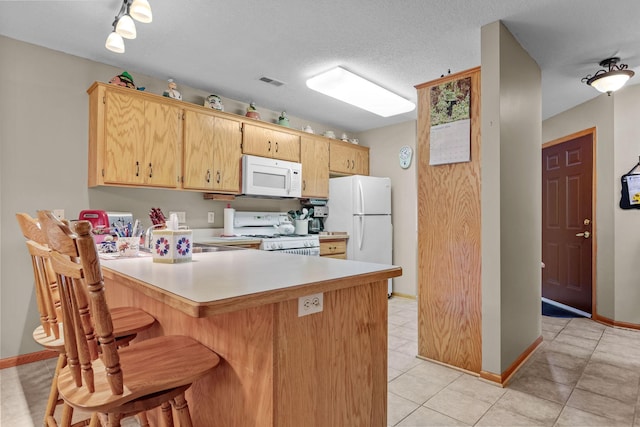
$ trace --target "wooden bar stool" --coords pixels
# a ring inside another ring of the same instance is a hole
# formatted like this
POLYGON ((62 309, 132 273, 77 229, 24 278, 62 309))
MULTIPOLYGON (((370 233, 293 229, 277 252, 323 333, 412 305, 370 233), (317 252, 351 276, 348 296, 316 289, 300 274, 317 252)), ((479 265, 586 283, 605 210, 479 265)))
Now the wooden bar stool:
MULTIPOLYGON (((58 394, 57 379, 59 372, 66 364, 63 336, 62 332, 63 327, 57 281, 50 262, 51 249, 45 245, 46 239, 37 220, 24 213, 18 213, 16 216, 22 232, 27 240, 26 244, 31 257, 35 284, 36 298, 41 324, 33 330, 33 339, 44 348, 58 352, 58 360, 51 386, 44 418, 44 425, 56 426, 55 415, 56 406, 63 403, 58 394)), ((140 332, 149 328, 155 323, 155 319, 143 310, 130 307, 119 307, 112 310, 112 315, 114 326, 114 332, 118 345, 127 345, 140 332)), ((92 323, 86 322, 87 334, 94 335, 92 323)), ((82 294, 83 301, 81 305, 88 311, 88 304, 86 297, 82 294)), ((143 416, 140 424, 147 425, 143 416)), ((81 421, 77 426, 89 424, 81 421)), ((68 417, 72 416, 74 412, 68 411, 68 417)))
POLYGON ((90 233, 90 223, 82 220, 76 224, 75 233, 48 212, 49 220, 44 226, 52 249, 51 259, 59 287, 63 317, 65 349, 68 363, 60 372, 58 379, 58 387, 60 394, 69 407, 94 412, 90 426, 97 426, 102 419, 111 427, 120 426, 120 419, 157 407, 161 407, 163 420, 169 426, 173 425, 172 408, 177 414, 181 427, 191 427, 192 423, 184 393, 192 383, 211 372, 221 361, 216 354, 192 338, 184 336, 163 336, 152 338, 121 348, 116 347, 113 324, 104 292, 104 284, 97 250, 90 233), (84 292, 89 296, 97 337, 102 353, 98 358, 91 350, 97 338, 87 336, 84 332, 78 295, 84 292), (80 260, 79 265, 55 248, 77 247, 80 260))

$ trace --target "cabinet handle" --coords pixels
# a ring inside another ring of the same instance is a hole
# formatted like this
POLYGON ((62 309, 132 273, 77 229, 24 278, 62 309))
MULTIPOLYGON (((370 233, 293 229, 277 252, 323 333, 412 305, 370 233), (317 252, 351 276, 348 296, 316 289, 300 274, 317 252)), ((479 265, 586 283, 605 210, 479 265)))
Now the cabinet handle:
POLYGON ((303 180, 303 184, 302 189, 303 191, 306 190, 306 180, 303 180))
POLYGON ((206 175, 206 182, 209 183, 210 183, 210 179, 211 175, 210 171, 208 168, 206 175))
POLYGON ((149 166, 149 178, 152 178, 153 174, 153 171, 152 164, 150 161, 149 166))
POLYGON ((351 160, 352 167, 350 168, 354 169, 355 168, 355 164, 354 160, 351 160))
POLYGON ((347 169, 351 168, 350 167, 350 161, 348 160, 347 159, 346 164, 347 169))
POLYGON ((277 154, 278 150, 278 143, 276 140, 275 145, 275 151, 277 154))
POLYGON ((271 141, 268 141, 268 151, 271 151, 271 141))
POLYGON ((136 161, 136 171, 135 176, 139 176, 139 163, 140 162, 136 161))
POLYGON ((219 170, 216 173, 216 182, 219 184, 221 180, 221 174, 219 170))

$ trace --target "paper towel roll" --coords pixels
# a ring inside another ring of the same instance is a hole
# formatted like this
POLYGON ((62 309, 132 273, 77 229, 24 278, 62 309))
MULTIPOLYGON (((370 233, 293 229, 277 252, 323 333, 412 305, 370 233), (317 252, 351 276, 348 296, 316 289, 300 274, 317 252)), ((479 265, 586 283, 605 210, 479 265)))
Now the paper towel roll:
POLYGON ((224 211, 224 226, 223 235, 226 236, 230 236, 234 235, 234 217, 235 209, 231 208, 225 208, 224 211))

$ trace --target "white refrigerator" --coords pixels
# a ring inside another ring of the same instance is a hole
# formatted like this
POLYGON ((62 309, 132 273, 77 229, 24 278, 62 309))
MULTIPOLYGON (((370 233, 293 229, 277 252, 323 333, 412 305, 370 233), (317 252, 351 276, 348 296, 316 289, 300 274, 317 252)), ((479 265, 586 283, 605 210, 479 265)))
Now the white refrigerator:
MULTIPOLYGON (((347 259, 352 260, 392 265, 392 232, 391 209, 391 178, 354 175, 345 177, 330 178, 329 185, 328 215, 325 219, 323 228, 327 231, 346 231, 349 236, 347 243, 347 259)), ((388 296, 392 294, 392 279, 389 279, 388 296)))

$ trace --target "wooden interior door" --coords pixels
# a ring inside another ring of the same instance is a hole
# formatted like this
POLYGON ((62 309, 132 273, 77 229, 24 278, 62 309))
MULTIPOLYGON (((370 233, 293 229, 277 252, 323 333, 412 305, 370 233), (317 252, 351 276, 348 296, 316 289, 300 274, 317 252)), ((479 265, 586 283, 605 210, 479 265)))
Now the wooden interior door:
POLYGON ((542 222, 542 259, 545 265, 542 275, 542 296, 549 299, 592 314, 592 281, 593 227, 593 159, 594 129, 592 129, 545 145, 542 151, 542 222))

